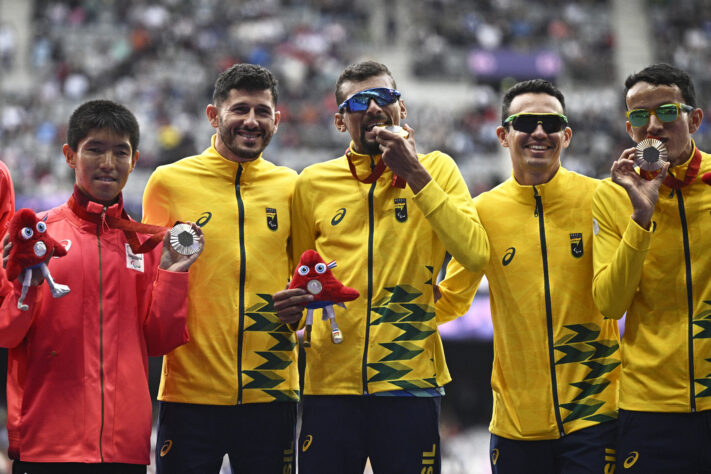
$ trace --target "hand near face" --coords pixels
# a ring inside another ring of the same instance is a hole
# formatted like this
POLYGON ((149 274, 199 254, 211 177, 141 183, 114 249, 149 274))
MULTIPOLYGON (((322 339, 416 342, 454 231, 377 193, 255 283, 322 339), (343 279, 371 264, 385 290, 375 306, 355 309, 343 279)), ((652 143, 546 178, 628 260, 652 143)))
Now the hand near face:
POLYGON ((196 234, 200 243, 200 250, 191 255, 183 255, 174 250, 170 242, 170 232, 167 232, 163 240, 163 246, 161 255, 160 268, 172 272, 187 272, 189 268, 197 259, 204 249, 204 236, 201 228, 194 223, 187 222, 196 234))
POLYGON ((414 137, 414 129, 405 124, 403 127, 409 134, 407 138, 403 138, 400 134, 391 132, 382 127, 377 126, 372 129, 376 134, 376 139, 382 151, 382 158, 393 173, 404 178, 410 186, 412 190, 415 194, 431 180, 431 177, 418 160, 414 137))
POLYGON ((668 161, 663 167, 658 175, 653 180, 648 180, 635 171, 634 166, 634 148, 630 148, 623 151, 619 158, 613 164, 611 168, 611 178, 613 182, 623 187, 626 191, 629 197, 633 207, 633 212, 632 219, 642 227, 648 230, 650 226, 652 217, 658 198, 660 185, 666 177, 669 166, 668 161))

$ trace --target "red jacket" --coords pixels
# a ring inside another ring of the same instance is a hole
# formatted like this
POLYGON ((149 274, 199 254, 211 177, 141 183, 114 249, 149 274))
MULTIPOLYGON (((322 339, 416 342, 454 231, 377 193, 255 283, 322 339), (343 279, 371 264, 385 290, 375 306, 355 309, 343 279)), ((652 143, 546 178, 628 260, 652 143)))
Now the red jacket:
MULTIPOLYGON (((14 281, 14 292, 6 298, 0 310, 0 346, 9 348, 7 396, 9 448, 10 457, 29 462, 133 463, 149 464, 152 409, 148 383, 148 356, 162 355, 189 340, 186 324, 188 272, 174 273, 158 269, 161 246, 139 257, 133 256, 122 231, 82 220, 65 204, 47 212, 48 233, 68 248, 67 256, 50 259, 49 268, 55 282, 70 286, 70 294, 53 300, 46 282, 38 287, 31 287, 25 300, 30 307, 28 311, 17 310, 17 302, 21 289, 19 281, 14 281)), ((88 212, 100 214, 103 206, 83 199, 88 212)), ((107 214, 120 216, 122 201, 107 209, 107 214)))

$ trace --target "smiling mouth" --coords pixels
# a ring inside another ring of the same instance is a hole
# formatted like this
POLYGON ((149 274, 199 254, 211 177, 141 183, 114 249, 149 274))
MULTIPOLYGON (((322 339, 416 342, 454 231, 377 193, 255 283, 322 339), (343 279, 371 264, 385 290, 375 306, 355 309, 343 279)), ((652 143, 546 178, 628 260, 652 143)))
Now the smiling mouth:
POLYGON ((544 145, 527 145, 523 148, 528 149, 534 151, 545 151, 551 148, 550 146, 544 145))
POLYGON ((109 176, 102 176, 95 178, 97 181, 106 182, 114 182, 118 181, 114 178, 109 176))

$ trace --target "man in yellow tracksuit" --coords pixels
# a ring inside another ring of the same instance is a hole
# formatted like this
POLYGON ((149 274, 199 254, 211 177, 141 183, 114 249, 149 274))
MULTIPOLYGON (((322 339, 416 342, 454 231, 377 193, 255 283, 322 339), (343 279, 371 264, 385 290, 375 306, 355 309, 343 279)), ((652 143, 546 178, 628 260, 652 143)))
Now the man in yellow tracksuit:
POLYGON ((614 468, 614 448, 618 374, 620 361, 617 321, 604 319, 594 305, 592 298, 592 236, 591 197, 599 181, 567 170, 561 166, 560 154, 570 143, 572 131, 566 123, 564 96, 551 82, 538 79, 517 83, 503 97, 502 124, 496 131, 501 145, 509 150, 513 168, 513 176, 495 188, 476 197, 474 203, 489 238, 491 257, 483 271, 470 274, 455 260, 448 266, 447 277, 439 286, 442 296, 436 306, 438 318, 443 322, 466 311, 483 275, 488 279, 494 334, 494 360, 492 373, 493 407, 490 455, 492 472, 496 474, 523 473, 605 473, 614 468))
POLYGON ((212 103, 206 107, 207 118, 216 131, 211 146, 200 154, 157 169, 149 180, 144 196, 144 222, 171 226, 176 221, 192 221, 201 226, 206 240, 201 262, 190 274, 188 325, 191 341, 165 356, 159 393, 160 407, 156 461, 159 474, 218 473, 226 453, 235 472, 261 474, 286 472, 293 469, 296 408, 299 395, 296 334, 274 314, 271 295, 285 286, 291 273, 288 246, 290 231, 290 205, 296 172, 263 159, 262 153, 277 129, 280 117, 277 107, 277 81, 266 68, 248 64, 237 64, 217 77, 212 103))
MULTIPOLYGON (((336 309, 336 317, 344 340, 340 344, 332 343, 330 324, 319 320, 314 321, 310 347, 306 349, 306 369, 299 460, 300 473, 362 473, 369 457, 375 473, 440 472, 439 411, 442 388, 450 380, 434 313, 434 288, 447 250, 473 272, 481 269, 488 259, 488 243, 472 205, 467 186, 451 157, 439 152, 417 154, 414 130, 404 125, 407 138, 384 127, 401 123, 407 111, 387 66, 369 60, 347 67, 336 84, 336 99, 341 104, 334 120, 338 131, 349 133, 352 140, 344 156, 306 168, 297 179, 292 208, 292 233, 295 262, 304 250, 315 248, 326 262, 337 260, 333 274, 347 286, 357 289, 361 297, 346 304, 347 310, 336 309)), ((313 298, 303 290, 293 289, 274 294, 274 306, 284 322, 299 323, 305 303, 313 298)))
MULTIPOLYGON (((626 149, 611 167, 611 178, 603 181, 593 197, 595 276, 593 286, 595 302, 605 316, 619 319, 626 313, 619 401, 620 411, 617 456, 618 472, 655 473, 684 473, 711 472, 711 276, 711 266, 707 257, 711 227, 711 190, 700 178, 711 171, 711 157, 697 148, 691 136, 702 125, 703 113, 698 106, 693 82, 683 70, 664 64, 655 64, 629 76, 625 83, 627 114, 626 129, 631 138, 638 143, 649 138, 660 140, 667 152, 668 161, 656 176, 648 169, 634 170, 634 148, 626 149)), ((643 169, 650 166, 638 160, 643 169)))

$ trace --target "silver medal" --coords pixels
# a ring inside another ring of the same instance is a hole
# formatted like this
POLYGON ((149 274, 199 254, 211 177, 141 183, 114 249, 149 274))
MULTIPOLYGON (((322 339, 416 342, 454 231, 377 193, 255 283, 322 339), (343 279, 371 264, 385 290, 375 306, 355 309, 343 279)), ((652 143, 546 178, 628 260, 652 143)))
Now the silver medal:
POLYGON ((201 249, 201 244, 197 235, 190 225, 182 223, 178 223, 170 231, 170 241, 171 245, 175 251, 183 255, 193 255, 201 249))
POLYGON ((648 138, 639 142, 635 149, 634 158, 635 165, 639 166, 642 170, 649 171, 655 171, 661 169, 668 160, 668 153, 664 143, 659 140, 652 138, 648 138))

